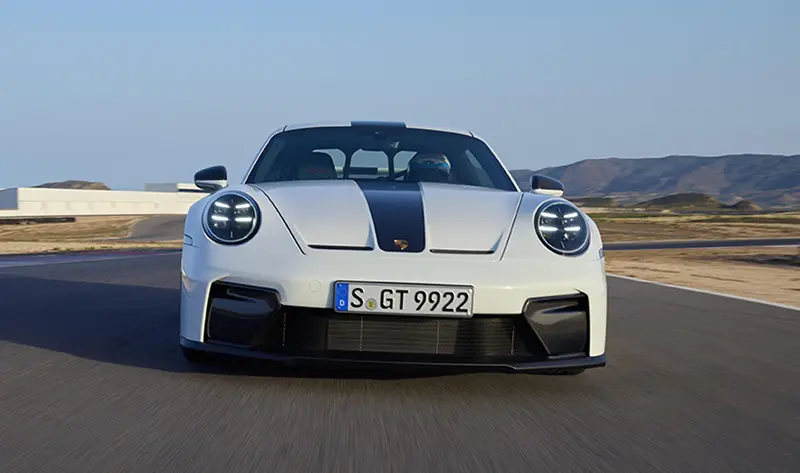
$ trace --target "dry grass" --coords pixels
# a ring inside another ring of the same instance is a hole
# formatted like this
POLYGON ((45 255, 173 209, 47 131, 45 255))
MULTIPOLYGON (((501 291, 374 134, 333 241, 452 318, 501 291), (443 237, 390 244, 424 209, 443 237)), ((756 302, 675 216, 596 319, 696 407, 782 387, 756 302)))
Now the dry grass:
POLYGON ((608 272, 643 279, 727 293, 785 304, 800 306, 800 247, 760 247, 756 248, 656 250, 610 251, 606 253, 608 272))
POLYGON ((147 216, 109 216, 105 217, 77 217, 75 222, 16 225, 0 225, 0 242, 84 242, 96 240, 115 239, 128 237, 135 223, 147 218, 147 216))
POLYGON ((660 240, 684 240, 701 239, 706 240, 760 238, 779 238, 800 237, 800 212, 782 214, 770 214, 747 216, 715 216, 707 215, 646 217, 636 218, 615 218, 610 215, 594 215, 605 242, 660 240))

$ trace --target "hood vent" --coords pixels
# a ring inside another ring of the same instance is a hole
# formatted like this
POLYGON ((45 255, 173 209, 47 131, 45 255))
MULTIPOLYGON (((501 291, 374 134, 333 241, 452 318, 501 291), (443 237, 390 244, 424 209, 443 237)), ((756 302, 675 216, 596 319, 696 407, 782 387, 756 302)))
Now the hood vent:
POLYGON ((313 244, 308 246, 310 248, 320 250, 326 250, 349 251, 372 251, 374 248, 367 246, 353 246, 335 245, 331 245, 313 244))

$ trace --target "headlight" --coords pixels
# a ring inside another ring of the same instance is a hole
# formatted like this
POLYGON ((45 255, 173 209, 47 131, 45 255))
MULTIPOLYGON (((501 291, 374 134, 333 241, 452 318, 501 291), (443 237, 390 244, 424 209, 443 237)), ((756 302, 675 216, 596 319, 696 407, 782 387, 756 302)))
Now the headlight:
POLYGON ((259 223, 259 214, 257 205, 251 197, 243 193, 232 191, 220 193, 218 197, 213 198, 209 203, 204 214, 203 226, 206 233, 212 240, 225 244, 232 244, 241 243, 252 237, 258 229, 259 223))
POLYGON ((556 253, 567 256, 572 256, 580 254, 588 248, 589 240, 589 228, 588 223, 577 208, 568 202, 559 200, 546 203, 540 207, 535 216, 534 221, 535 230, 540 239, 548 248, 556 253))

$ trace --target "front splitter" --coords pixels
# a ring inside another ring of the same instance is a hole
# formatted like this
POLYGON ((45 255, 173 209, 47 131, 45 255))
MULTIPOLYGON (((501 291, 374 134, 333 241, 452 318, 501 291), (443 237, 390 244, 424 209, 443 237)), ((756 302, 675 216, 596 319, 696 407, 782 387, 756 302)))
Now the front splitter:
POLYGON ((510 363, 464 362, 440 361, 390 360, 373 360, 360 358, 303 356, 288 355, 264 352, 217 344, 210 344, 193 341, 181 337, 180 343, 184 348, 239 358, 257 359, 281 363, 285 365, 296 366, 302 365, 315 366, 328 366, 347 367, 356 365, 366 367, 441 368, 474 371, 525 372, 584 369, 597 368, 607 366, 606 355, 563 358, 529 362, 510 363))

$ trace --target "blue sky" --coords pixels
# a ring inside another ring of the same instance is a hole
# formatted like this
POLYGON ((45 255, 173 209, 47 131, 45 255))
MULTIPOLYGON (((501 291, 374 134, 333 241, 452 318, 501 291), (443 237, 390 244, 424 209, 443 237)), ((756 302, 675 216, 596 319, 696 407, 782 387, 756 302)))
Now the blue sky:
POLYGON ((488 140, 510 168, 537 168, 595 157, 637 157, 676 154, 717 154, 747 152, 800 153, 800 2, 793 0, 576 0, 565 2, 529 0, 411 0, 171 1, 84 1, 4 0, 0 10, 0 188, 67 179, 101 180, 113 188, 141 189, 145 182, 190 181, 195 170, 215 163, 228 166, 231 179, 238 181, 270 131, 286 123, 326 120, 385 119, 471 129, 488 140))

